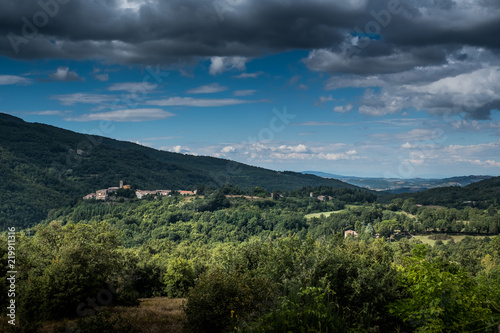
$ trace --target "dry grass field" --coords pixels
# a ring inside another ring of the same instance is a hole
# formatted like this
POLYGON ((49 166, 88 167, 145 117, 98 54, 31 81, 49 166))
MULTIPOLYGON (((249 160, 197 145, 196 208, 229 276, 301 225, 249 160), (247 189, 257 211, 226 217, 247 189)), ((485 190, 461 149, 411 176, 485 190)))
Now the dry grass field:
POLYGON ((183 307, 186 303, 186 299, 171 299, 164 297, 156 297, 148 299, 141 299, 140 307, 115 307, 110 311, 115 315, 119 314, 124 319, 128 320, 132 326, 140 332, 147 333, 157 333, 164 332, 181 333, 186 318, 183 307))
MULTIPOLYGON (((163 332, 176 333, 181 333, 186 320, 186 318, 183 308, 186 303, 186 299, 171 299, 164 297, 154 297, 156 298, 140 299, 140 305, 136 307, 124 307, 120 306, 104 308, 100 312, 103 316, 93 316, 77 319, 52 322, 48 322, 38 329, 39 332, 47 333, 60 332, 73 332, 78 325, 83 325, 87 332, 93 331, 92 327, 107 327, 106 332, 113 331, 124 332, 159 333, 163 332), (109 323, 114 323, 114 329, 109 329, 109 323)), ((6 317, 0 320, 0 332, 10 332, 12 328, 7 322, 6 317)), ((22 322, 20 327, 25 327, 22 322)))

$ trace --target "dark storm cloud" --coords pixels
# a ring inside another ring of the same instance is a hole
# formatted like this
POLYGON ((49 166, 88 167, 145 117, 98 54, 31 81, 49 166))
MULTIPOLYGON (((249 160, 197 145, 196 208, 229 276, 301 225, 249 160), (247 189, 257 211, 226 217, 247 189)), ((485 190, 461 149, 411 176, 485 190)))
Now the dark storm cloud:
POLYGON ((303 61, 310 70, 330 73, 334 77, 326 82, 325 89, 336 89, 342 86, 382 87, 380 94, 368 93, 360 100, 359 112, 374 115, 392 113, 410 108, 425 109, 432 113, 451 113, 464 112, 472 119, 484 119, 489 117, 492 110, 498 109, 496 98, 500 93, 500 86, 493 80, 481 84, 480 74, 491 74, 496 81, 498 74, 500 43, 500 2, 496 0, 356 0, 349 1, 305 0, 107 0, 99 1, 68 0, 0 0, 0 55, 23 59, 51 58, 60 59, 90 59, 110 63, 150 65, 178 65, 195 64, 201 59, 211 59, 210 74, 216 75, 233 68, 243 70, 248 59, 266 54, 298 49, 311 51, 303 61), (458 77, 480 83, 490 95, 473 89, 464 90, 469 99, 462 101, 458 77), (422 91, 421 86, 431 87, 438 86, 442 91, 422 91), (447 83, 457 87, 453 91, 443 91, 447 83))
MULTIPOLYGON (((386 26, 384 14, 391 1, 368 1, 336 2, 316 0, 309 1, 263 0, 214 0, 131 1, 123 0, 94 1, 72 0, 42 0, 38 2, 29 0, 0 0, 0 32, 4 37, 0 44, 0 53, 9 57, 24 58, 40 58, 44 57, 78 59, 95 58, 121 63, 169 63, 182 62, 191 58, 217 56, 257 56, 266 51, 278 52, 291 49, 334 49, 343 43, 357 26, 363 32, 369 22, 381 22, 379 39, 373 41, 357 55, 360 59, 368 58, 374 67, 378 56, 383 60, 384 56, 398 55, 391 72, 398 72, 410 66, 443 62, 443 54, 436 54, 433 46, 462 44, 497 48, 500 42, 493 32, 500 30, 500 23, 495 2, 482 1, 477 4, 478 11, 468 12, 451 0, 415 1, 401 1, 402 13, 392 14, 386 26), (487 16, 476 16, 488 9, 487 16), (408 57, 403 65, 401 56, 408 57)), ((352 71, 347 66, 344 71, 352 71)))
POLYGON ((493 110, 495 110, 500 111, 500 99, 496 99, 492 101, 478 107, 474 109, 470 112, 468 114, 471 119, 478 120, 486 120, 490 119, 492 109, 493 110))
POLYGON ((52 3, 46 11, 35 1, 22 1, 0 0, 0 33, 9 38, 2 38, 0 49, 2 55, 19 58, 36 58, 45 57, 78 59, 97 58, 120 63, 172 63, 195 57, 222 56, 255 56, 267 50, 276 52, 291 49, 308 49, 329 47, 342 40, 338 30, 350 27, 352 21, 363 15, 364 11, 351 9, 342 5, 328 4, 318 1, 297 1, 290 4, 284 1, 227 1, 219 12, 214 5, 222 1, 179 0, 142 2, 142 6, 135 8, 124 8, 125 1, 86 1, 72 0, 62 5, 53 0, 42 0, 41 3, 52 3), (44 23, 43 12, 55 15, 45 15, 48 19, 44 23))

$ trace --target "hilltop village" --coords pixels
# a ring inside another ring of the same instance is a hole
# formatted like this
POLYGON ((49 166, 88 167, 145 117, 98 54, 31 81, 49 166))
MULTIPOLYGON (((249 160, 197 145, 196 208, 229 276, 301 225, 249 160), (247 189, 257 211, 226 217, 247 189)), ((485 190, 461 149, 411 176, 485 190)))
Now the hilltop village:
MULTIPOLYGON (((136 189, 135 192, 135 196, 139 199, 141 199, 148 195, 172 196, 175 192, 183 196, 192 196, 197 195, 198 191, 196 190, 192 191, 184 190, 144 190, 136 189)), ((106 189, 102 189, 98 190, 94 193, 91 193, 83 197, 84 200, 90 200, 92 199, 105 201, 109 198, 110 194, 116 193, 119 190, 132 190, 131 185, 124 185, 123 181, 120 181, 119 187, 110 187, 106 189)), ((260 199, 262 198, 257 196, 241 195, 224 195, 228 198, 235 197, 243 197, 249 199, 260 199)), ((316 197, 319 201, 327 201, 335 199, 331 196, 320 195, 316 197)), ((283 194, 278 194, 270 193, 270 197, 273 198, 278 197, 283 198, 283 194)), ((310 197, 313 198, 314 197, 313 192, 310 192, 310 197)))
MULTIPOLYGON (((84 200, 88 200, 92 199, 99 200, 107 200, 110 194, 115 193, 120 189, 127 190, 132 190, 130 185, 124 185, 123 181, 120 181, 119 187, 110 187, 106 189, 101 189, 96 191, 95 193, 91 193, 83 197, 84 200)), ((141 190, 137 189, 139 190, 135 190, 135 194, 138 199, 142 199, 144 197, 148 195, 152 195, 171 196, 175 192, 171 190, 141 190)), ((181 195, 185 196, 189 196, 196 195, 198 191, 177 190, 179 191, 174 191, 181 195)))

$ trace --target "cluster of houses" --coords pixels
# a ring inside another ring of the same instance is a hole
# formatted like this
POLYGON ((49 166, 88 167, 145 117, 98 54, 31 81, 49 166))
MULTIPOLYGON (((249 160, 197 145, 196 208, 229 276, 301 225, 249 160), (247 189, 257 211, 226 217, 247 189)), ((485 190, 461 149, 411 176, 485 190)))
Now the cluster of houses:
MULTIPOLYGON (((119 189, 131 189, 131 185, 124 185, 121 180, 119 187, 110 187, 106 189, 97 190, 95 193, 90 193, 82 198, 86 200, 92 199, 101 200, 107 200, 110 194, 115 192, 119 189)), ((144 196, 151 195, 155 195, 168 196, 172 195, 172 190, 136 190, 135 194, 138 199, 142 199, 144 196)), ((196 195, 198 191, 189 191, 179 190, 178 193, 184 196, 196 195)))
MULTIPOLYGON (((327 196, 321 195, 316 198, 320 201, 325 201, 326 199, 331 200, 333 200, 333 197, 331 196, 327 196)), ((310 197, 313 198, 314 196, 313 192, 310 192, 310 197)))
MULTIPOLYGON (((140 199, 147 195, 154 195, 169 196, 172 194, 172 190, 151 190, 153 191, 147 190, 136 190, 135 193, 137 198, 140 199)), ((180 195, 187 196, 197 195, 197 190, 193 191, 190 191, 180 190, 175 192, 179 193, 180 195)))

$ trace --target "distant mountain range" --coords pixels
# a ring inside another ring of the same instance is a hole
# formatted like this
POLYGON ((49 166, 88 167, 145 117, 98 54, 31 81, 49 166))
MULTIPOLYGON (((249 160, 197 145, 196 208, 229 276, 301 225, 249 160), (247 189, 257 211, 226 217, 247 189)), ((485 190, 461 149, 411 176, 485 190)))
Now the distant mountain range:
POLYGON ((340 175, 314 171, 304 171, 303 174, 310 174, 329 179, 337 179, 347 183, 368 189, 378 191, 386 191, 393 194, 404 193, 412 193, 424 191, 430 189, 439 187, 458 186, 462 187, 486 179, 492 178, 492 176, 482 175, 475 175, 454 177, 439 179, 431 179, 417 178, 409 179, 387 178, 365 177, 344 176, 340 175))
POLYGON ((93 135, 86 135, 39 123, 29 123, 10 115, 0 113, 0 229, 4 229, 6 225, 19 226, 33 225, 46 218, 52 209, 63 207, 98 189, 118 186, 120 180, 142 189, 180 189, 191 190, 201 186, 220 187, 226 183, 238 186, 242 189, 259 186, 270 191, 275 189, 286 190, 295 189, 307 186, 328 186, 336 188, 358 188, 353 185, 337 180, 322 178, 318 176, 286 171, 280 172, 211 157, 186 155, 157 150, 136 144, 93 135))

